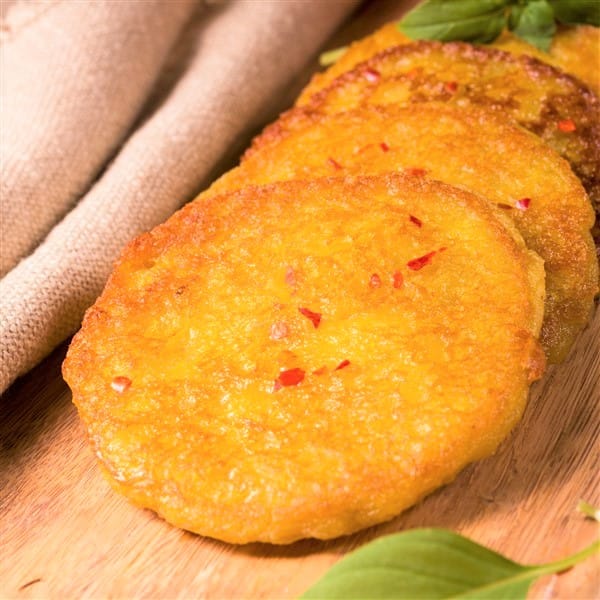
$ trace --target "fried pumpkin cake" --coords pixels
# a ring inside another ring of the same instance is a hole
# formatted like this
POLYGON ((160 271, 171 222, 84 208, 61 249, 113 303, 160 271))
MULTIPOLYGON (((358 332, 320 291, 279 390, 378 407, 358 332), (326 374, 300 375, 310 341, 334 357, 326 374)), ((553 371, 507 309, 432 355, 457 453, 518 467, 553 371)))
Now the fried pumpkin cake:
POLYGON ((326 178, 253 187, 192 202, 159 227, 135 240, 125 249, 102 295, 88 313, 68 352, 63 371, 96 454, 112 485, 138 505, 150 508, 176 526, 233 543, 260 541, 283 543, 306 537, 331 538, 389 519, 453 477, 466 465, 492 453, 522 415, 530 383, 541 375, 545 359, 538 342, 544 292, 542 261, 525 244, 505 214, 474 194, 436 182, 396 174, 376 177, 326 178))
POLYGON ((314 109, 329 113, 341 112, 369 104, 380 105, 415 103, 429 101, 442 101, 462 107, 477 105, 495 112, 508 121, 517 123, 536 134, 569 161, 574 172, 581 180, 597 211, 600 207, 600 100, 585 86, 572 76, 528 56, 517 56, 492 48, 457 42, 446 43, 422 41, 394 47, 378 54, 335 79, 331 85, 312 97, 309 106, 314 109))
POLYGON ((594 214, 585 192, 566 161, 533 134, 474 107, 464 108, 444 103, 422 103, 405 106, 367 107, 349 112, 323 116, 300 108, 291 110, 256 138, 239 167, 226 174, 214 184, 211 193, 239 188, 245 185, 338 174, 371 175, 406 169, 418 176, 424 175, 477 192, 505 210, 514 221, 529 248, 535 250, 545 262, 547 294, 541 340, 549 362, 559 362, 564 359, 576 337, 589 320, 598 286, 598 264, 590 230, 594 222, 594 214))
MULTIPOLYGON (((599 96, 600 94, 600 28, 587 25, 561 26, 554 37, 549 52, 544 52, 508 31, 507 30, 489 46, 518 55, 530 55, 577 77, 599 96)), ((297 105, 307 104, 313 95, 330 84, 335 78, 378 53, 395 46, 414 42, 398 29, 397 22, 391 22, 383 26, 372 34, 352 43, 338 60, 324 72, 315 74, 298 99, 297 105)))
POLYGON ((538 49, 520 38, 508 32, 504 32, 492 45, 496 48, 520 55, 524 54, 532 56, 559 68, 568 73, 575 76, 589 87, 596 95, 600 97, 600 28, 589 25, 579 25, 575 26, 560 26, 552 41, 550 49, 548 53, 538 49))

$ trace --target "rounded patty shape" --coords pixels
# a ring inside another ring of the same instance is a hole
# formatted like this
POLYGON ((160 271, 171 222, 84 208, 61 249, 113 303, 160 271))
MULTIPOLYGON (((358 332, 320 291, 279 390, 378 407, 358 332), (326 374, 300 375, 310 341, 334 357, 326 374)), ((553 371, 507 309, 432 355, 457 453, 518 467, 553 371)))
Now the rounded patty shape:
POLYGON ((328 87, 312 97, 308 107, 329 113, 341 112, 367 104, 380 105, 415 103, 429 101, 443 101, 462 107, 477 105, 498 113, 500 117, 519 124, 537 135, 569 161, 574 172, 580 178, 596 209, 600 209, 600 100, 585 86, 573 77, 530 56, 516 56, 504 51, 458 42, 445 43, 421 41, 416 43, 393 47, 378 54, 335 79, 328 87))
POLYGON ((391 518, 457 474, 467 464, 492 453, 521 416, 531 381, 542 374, 544 359, 537 340, 543 295, 542 260, 526 248, 512 224, 477 196, 440 183, 393 175, 369 178, 330 178, 250 188, 193 202, 156 229, 132 242, 125 250, 101 297, 88 313, 69 350, 63 369, 93 447, 114 487, 138 505, 152 509, 178 527, 234 543, 257 541, 284 543, 305 537, 332 538, 391 518))
MULTIPOLYGON (((508 31, 503 32, 490 46, 519 55, 529 55, 563 70, 577 77, 598 95, 600 90, 600 28, 588 25, 560 26, 552 41, 550 52, 544 52, 508 31)), ((314 94, 330 84, 335 78, 383 50, 399 45, 410 43, 415 41, 401 33, 395 21, 384 25, 372 34, 352 43, 338 60, 324 72, 315 74, 298 99, 297 105, 307 104, 314 94)))
POLYGON ((239 167, 224 175, 212 188, 213 192, 240 188, 245 185, 336 174, 373 175, 406 169, 418 176, 423 175, 475 191, 499 206, 513 219, 529 248, 535 250, 545 262, 547 294, 541 340, 549 361, 555 363, 564 359, 577 336, 589 320, 598 286, 598 263, 590 230, 594 222, 594 213, 583 188, 566 161, 534 135, 499 118, 490 112, 472 107, 465 108, 443 103, 421 103, 400 107, 366 107, 345 113, 322 115, 298 108, 288 112, 256 138, 239 167))

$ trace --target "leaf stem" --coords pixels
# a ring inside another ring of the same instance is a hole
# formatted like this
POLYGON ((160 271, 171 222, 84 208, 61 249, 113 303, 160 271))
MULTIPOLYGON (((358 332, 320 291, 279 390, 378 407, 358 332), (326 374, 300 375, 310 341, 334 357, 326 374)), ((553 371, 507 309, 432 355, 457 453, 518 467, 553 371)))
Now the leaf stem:
POLYGON ((595 554, 600 550, 600 539, 598 539, 582 550, 562 559, 545 564, 533 567, 532 568, 536 570, 540 570, 540 574, 543 574, 559 572, 569 568, 595 554))
POLYGON ((322 53, 319 57, 319 64, 322 66, 329 66, 336 62, 346 51, 348 47, 344 46, 342 47, 336 48, 322 53))
MULTIPOLYGON (((523 570, 517 575, 508 578, 512 584, 519 582, 532 582, 542 576, 557 573, 564 571, 591 556, 600 549, 600 538, 589 546, 578 552, 563 559, 538 565, 519 565, 523 570)), ((506 584, 506 580, 499 580, 480 587, 477 591, 479 598, 496 597, 493 591, 500 589, 506 584)), ((458 599, 464 596, 460 594, 452 597, 458 599)), ((470 592, 465 595, 465 597, 470 597, 470 592)))

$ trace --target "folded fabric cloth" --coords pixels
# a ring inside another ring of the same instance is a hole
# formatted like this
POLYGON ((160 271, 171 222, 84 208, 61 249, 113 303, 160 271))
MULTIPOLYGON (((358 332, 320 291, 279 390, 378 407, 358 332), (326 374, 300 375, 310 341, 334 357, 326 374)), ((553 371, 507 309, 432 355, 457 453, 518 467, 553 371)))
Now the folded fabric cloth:
POLYGON ((36 245, 57 218, 77 202, 35 250, 0 280, 0 388, 3 392, 15 378, 27 371, 77 328, 84 312, 100 292, 121 248, 134 236, 158 224, 209 182, 219 164, 273 113, 284 90, 342 20, 358 4, 358 0, 244 0, 206 3, 201 8, 187 0, 114 3, 108 0, 91 3, 52 2, 38 3, 39 13, 5 38, 3 77, 11 83, 4 86, 2 100, 9 108, 2 117, 10 133, 3 136, 3 165, 2 242, 3 268, 7 268, 36 245), (193 43, 155 90, 144 116, 120 148, 113 161, 80 200, 80 196, 122 140, 146 99, 169 48, 194 10, 186 35, 193 43), (24 55, 27 74, 16 75, 24 55), (94 49, 96 58, 83 59, 94 49))
POLYGON ((131 126, 158 75, 170 49, 195 6, 194 0, 150 0, 145 2, 91 3, 82 2, 17 3, 13 8, 12 22, 17 22, 4 32, 0 159, 3 169, 0 191, 2 251, 0 261, 0 276, 4 275, 21 258, 28 255, 85 190, 131 126))

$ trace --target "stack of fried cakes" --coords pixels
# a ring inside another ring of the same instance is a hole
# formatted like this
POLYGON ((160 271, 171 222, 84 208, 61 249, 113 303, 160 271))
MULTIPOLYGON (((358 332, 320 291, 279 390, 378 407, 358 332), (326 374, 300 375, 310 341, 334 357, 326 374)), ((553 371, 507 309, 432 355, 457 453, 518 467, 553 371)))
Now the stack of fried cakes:
POLYGON ((176 526, 233 543, 260 541, 284 544, 303 537, 332 538, 391 518, 455 477, 466 464, 492 454, 522 416, 531 383, 542 376, 546 362, 561 362, 588 321, 598 289, 598 265, 592 232, 600 185, 600 101, 586 83, 558 68, 570 66, 560 42, 581 35, 597 44, 597 32, 587 27, 561 31, 546 62, 525 54, 517 41, 503 38, 510 51, 461 43, 409 42, 391 24, 351 47, 330 71, 315 77, 294 107, 257 137, 239 165, 162 225, 128 244, 100 298, 88 313, 69 350, 63 369, 92 445, 112 485, 138 505, 150 508, 176 526))

